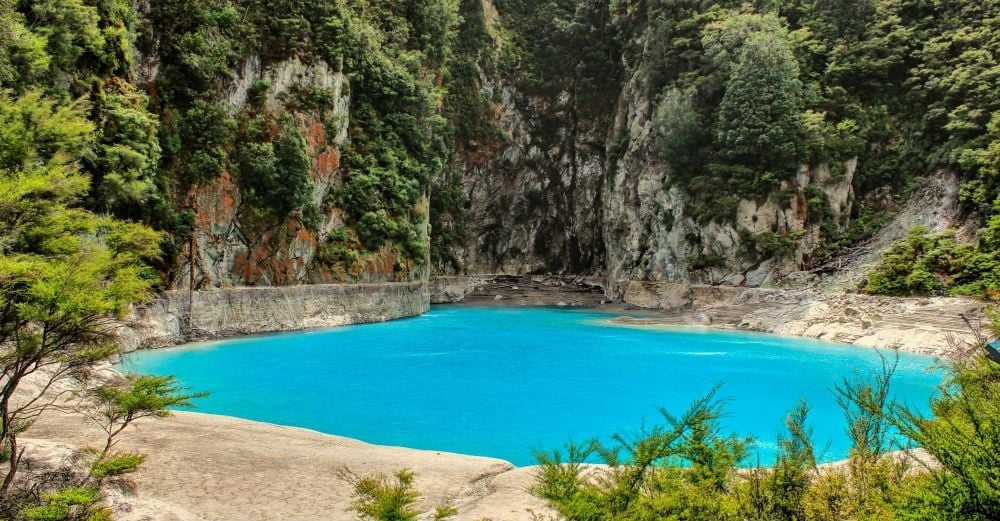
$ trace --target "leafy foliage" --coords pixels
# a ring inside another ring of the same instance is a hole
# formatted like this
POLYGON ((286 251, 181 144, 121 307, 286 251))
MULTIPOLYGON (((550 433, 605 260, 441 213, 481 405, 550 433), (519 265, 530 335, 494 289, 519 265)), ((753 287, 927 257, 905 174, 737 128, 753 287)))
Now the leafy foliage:
POLYGON ((315 212, 311 200, 312 184, 309 176, 310 162, 306 147, 306 140, 293 117, 288 113, 279 118, 267 113, 255 117, 243 127, 243 136, 238 140, 235 155, 244 189, 242 193, 251 202, 270 210, 273 218, 280 222, 295 210, 315 212))
POLYGON ((89 179, 80 167, 102 144, 92 139, 93 126, 87 119, 92 107, 83 98, 74 102, 58 101, 34 89, 16 96, 0 92, 0 286, 0 465, 4 468, 0 485, 0 516, 6 519, 102 521, 110 519, 110 511, 100 505, 100 483, 135 470, 145 458, 137 454, 109 454, 114 437, 135 418, 162 412, 165 406, 183 406, 191 395, 176 395, 171 378, 135 377, 128 391, 115 392, 108 388, 99 393, 107 421, 108 444, 94 459, 84 479, 68 487, 42 483, 19 483, 18 474, 24 455, 19 436, 30 429, 35 419, 53 405, 66 391, 60 391, 60 382, 72 376, 84 382, 94 365, 117 354, 116 330, 129 305, 144 299, 157 279, 148 264, 159 255, 160 234, 142 225, 95 214, 80 207, 89 189, 89 179), (31 377, 38 385, 21 385, 31 377))
POLYGON ((787 40, 773 33, 757 32, 747 38, 739 48, 738 58, 726 83, 725 94, 719 106, 716 141, 722 158, 742 169, 750 169, 753 177, 736 181, 750 188, 752 194, 765 195, 777 187, 781 179, 786 178, 797 171, 802 154, 801 121, 801 84, 799 80, 798 67, 787 40))
POLYGON ((914 294, 921 295, 964 294, 995 298, 1000 290, 1000 263, 994 241, 990 239, 996 232, 999 222, 995 216, 990 225, 982 234, 978 243, 958 243, 953 230, 932 236, 926 228, 916 227, 909 231, 907 238, 892 245, 887 251, 883 259, 869 275, 865 290, 870 293, 905 296, 914 294))
POLYGON ((710 393, 677 419, 664 412, 667 423, 645 431, 629 441, 618 435, 618 445, 610 448, 594 442, 583 445, 568 444, 568 455, 539 453, 534 492, 568 519, 619 520, 671 519, 693 521, 761 519, 781 521, 939 520, 978 521, 995 518, 1000 504, 997 488, 997 444, 1000 438, 995 419, 1000 366, 980 354, 970 361, 952 364, 940 395, 932 400, 933 416, 926 417, 891 399, 891 381, 896 367, 894 359, 883 358, 883 368, 872 375, 845 379, 834 391, 844 412, 853 446, 848 461, 834 467, 818 467, 808 420, 809 405, 801 401, 786 417, 787 434, 779 438, 777 460, 771 468, 736 469, 743 463, 753 442, 720 432, 721 405, 710 393), (887 451, 900 445, 919 444, 942 465, 921 468, 887 451), (606 466, 588 464, 595 453, 606 466))
MULTIPOLYGON (((354 500, 350 508, 362 519, 374 521, 415 521, 420 513, 413 506, 420 494, 413 488, 415 475, 412 471, 405 469, 395 472, 391 477, 383 474, 378 474, 361 477, 347 468, 338 469, 339 476, 354 487, 354 500)), ((436 508, 433 518, 436 521, 442 521, 455 515, 457 511, 449 505, 441 505, 436 508)))
POLYGON ((19 514, 21 519, 28 521, 107 521, 111 519, 109 510, 97 504, 101 498, 98 489, 91 487, 72 487, 44 494, 42 498, 43 504, 25 509, 19 514))
POLYGON ((1000 390, 1000 365, 982 356, 966 364, 955 364, 951 367, 950 376, 940 387, 940 393, 931 403, 932 416, 922 416, 898 405, 891 408, 891 420, 901 431, 934 456, 942 468, 912 483, 903 499, 905 519, 927 519, 931 520, 958 519, 991 519, 1000 515, 1000 484, 998 453, 1000 446, 1000 426, 997 422, 998 394, 1000 390))
POLYGON ((738 505, 729 496, 735 465, 747 456, 747 440, 721 434, 722 404, 714 398, 714 391, 692 404, 684 414, 676 417, 663 410, 665 424, 655 426, 632 439, 616 435, 617 446, 607 448, 595 440, 584 446, 569 445, 566 461, 558 450, 552 454, 538 453, 538 482, 533 492, 551 503, 560 513, 570 519, 587 520, 618 519, 736 519, 738 505), (585 463, 595 453, 608 467, 606 471, 591 473, 585 463))
MULTIPOLYGON (((169 416, 169 409, 193 407, 192 399, 204 397, 208 393, 197 393, 185 394, 173 376, 126 375, 125 382, 105 385, 88 390, 86 396, 90 402, 90 416, 100 426, 107 436, 105 446, 100 454, 99 463, 107 457, 110 450, 116 442, 119 435, 135 421, 144 418, 169 416)), ((105 462, 105 466, 112 464, 105 462)))

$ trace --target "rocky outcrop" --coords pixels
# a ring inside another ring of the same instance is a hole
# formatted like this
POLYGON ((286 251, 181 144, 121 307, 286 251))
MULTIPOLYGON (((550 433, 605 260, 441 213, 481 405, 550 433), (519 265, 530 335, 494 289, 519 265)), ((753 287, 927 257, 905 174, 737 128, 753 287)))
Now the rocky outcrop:
POLYGON ((468 241, 460 255, 465 273, 583 273, 601 271, 605 253, 601 218, 606 164, 604 145, 604 129, 594 122, 577 118, 568 94, 555 102, 523 95, 504 81, 486 79, 480 95, 497 101, 493 123, 502 135, 502 140, 465 153, 461 160, 468 207, 466 215, 468 241))
POLYGON ((385 321, 422 314, 429 310, 430 298, 426 283, 403 283, 307 285, 288 287, 247 287, 189 292, 176 290, 164 292, 148 304, 135 308, 118 333, 125 351, 148 347, 162 347, 197 339, 204 339, 267 332, 287 331, 385 321))
POLYGON ((906 351, 959 359, 975 339, 975 332, 969 327, 980 323, 982 303, 974 299, 938 297, 932 298, 899 298, 847 293, 834 293, 815 290, 789 290, 630 281, 623 287, 623 299, 627 303, 664 312, 664 316, 647 319, 622 319, 623 323, 635 325, 689 324, 767 332, 785 335, 809 337, 873 347, 896 348, 906 351))
POLYGON ((433 304, 445 304, 462 302, 467 296, 475 291, 492 277, 487 276, 436 276, 430 278, 429 282, 430 302, 433 304))
POLYGON ((614 127, 608 139, 609 145, 622 148, 621 156, 609 158, 609 175, 603 200, 603 220, 609 295, 620 299, 628 281, 700 282, 741 286, 766 286, 782 275, 802 268, 809 260, 809 255, 822 245, 820 224, 810 220, 810 207, 805 192, 807 186, 817 187, 825 194, 831 215, 825 218, 841 229, 848 224, 854 198, 852 183, 857 164, 856 158, 839 165, 804 166, 798 175, 782 182, 779 192, 783 197, 738 201, 736 215, 700 223, 687 214, 691 195, 671 179, 669 168, 659 159, 654 118, 656 108, 648 87, 648 71, 642 62, 631 70, 620 96, 614 127), (754 248, 755 238, 768 233, 783 236, 794 233, 797 238, 792 251, 777 254, 748 255, 754 248))
POLYGON ((604 293, 603 280, 595 277, 559 276, 540 276, 492 274, 491 275, 457 276, 441 276, 431 277, 429 282, 431 303, 436 304, 459 303, 459 302, 510 305, 539 306, 595 306, 607 303, 604 293))
POLYGON ((804 268, 823 243, 820 220, 841 229, 848 225, 854 203, 853 182, 857 159, 835 164, 804 165, 798 175, 785 179, 772 197, 737 201, 732 215, 721 215, 711 222, 697 221, 688 213, 692 197, 673 177, 659 153, 655 126, 656 94, 650 87, 651 56, 627 59, 616 103, 605 115, 580 115, 571 91, 544 97, 523 95, 514 79, 483 74, 480 96, 493 101, 493 123, 503 138, 459 155, 467 201, 467 244, 459 253, 462 274, 494 273, 516 274, 565 273, 607 275, 609 297, 621 299, 624 283, 631 280, 720 283, 741 286, 768 286, 785 274, 804 268), (757 239, 765 234, 791 241, 790 251, 755 251, 757 239), (822 219, 817 219, 806 191, 819 189, 829 204, 822 219))
MULTIPOLYGON (((893 243, 905 237, 909 230, 915 227, 923 227, 934 233, 941 233, 948 229, 958 229, 958 239, 963 240, 974 240, 979 223, 974 219, 968 219, 962 222, 959 203, 960 180, 954 172, 943 170, 928 177, 914 191, 902 208, 895 208, 896 212, 891 221, 868 240, 854 249, 855 255, 841 256, 830 263, 831 274, 818 283, 820 288, 831 290, 858 290, 866 284, 868 275, 883 258, 886 250, 893 243)), ((884 206, 891 207, 891 201, 869 201, 884 206)), ((892 199, 883 194, 884 198, 892 199)))

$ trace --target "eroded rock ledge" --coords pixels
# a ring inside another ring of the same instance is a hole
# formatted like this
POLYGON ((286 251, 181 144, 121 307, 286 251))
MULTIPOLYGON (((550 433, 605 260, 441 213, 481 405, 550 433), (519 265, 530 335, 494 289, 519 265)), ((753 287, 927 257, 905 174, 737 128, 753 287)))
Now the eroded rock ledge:
POLYGON ((959 359, 975 336, 972 327, 980 324, 982 303, 974 299, 945 297, 919 298, 886 297, 844 292, 826 292, 815 289, 792 290, 630 281, 625 288, 624 299, 626 303, 645 308, 661 310, 663 316, 646 319, 619 319, 619 322, 644 325, 671 324, 689 324, 741 329, 815 338, 874 347, 895 348, 912 352, 959 359))
POLYGON ((954 358, 962 358, 964 345, 974 340, 973 327, 981 323, 982 302, 969 298, 907 298, 875 296, 841 291, 825 291, 818 289, 781 289, 641 281, 620 281, 621 302, 612 303, 601 288, 608 286, 596 278, 476 275, 472 276, 433 277, 430 283, 431 301, 435 303, 471 302, 530 305, 569 305, 600 306, 610 311, 644 310, 655 312, 643 317, 622 316, 613 320, 618 324, 645 327, 662 327, 676 325, 694 325, 749 330, 815 338, 873 347, 896 348, 911 352, 954 358))
POLYGON ((163 292, 147 305, 136 307, 120 330, 120 338, 126 351, 151 347, 163 347, 190 341, 267 332, 288 331, 382 321, 418 315, 428 311, 430 303, 427 284, 423 282, 387 283, 365 284, 330 284, 275 287, 237 287, 192 292, 174 290, 163 292))
POLYGON ((481 274, 464 276, 439 276, 430 278, 430 300, 432 304, 465 303, 495 303, 505 305, 520 305, 531 306, 546 305, 591 306, 606 303, 603 279, 592 277, 568 276, 534 276, 526 275, 481 274))

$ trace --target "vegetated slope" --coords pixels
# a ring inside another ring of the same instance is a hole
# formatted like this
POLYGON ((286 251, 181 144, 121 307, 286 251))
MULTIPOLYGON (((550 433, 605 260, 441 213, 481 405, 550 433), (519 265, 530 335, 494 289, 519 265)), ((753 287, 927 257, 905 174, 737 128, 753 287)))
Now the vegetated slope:
POLYGON ((426 276, 428 189, 432 178, 443 175, 449 159, 448 126, 440 114, 444 74, 457 14, 453 1, 400 2, 185 0, 149 2, 66 0, 1 3, 4 22, 2 86, 17 92, 40 91, 51 97, 91 99, 92 117, 100 128, 87 169, 92 179, 89 204, 98 210, 145 222, 169 232, 162 269, 167 287, 193 285, 274 284, 352 280, 403 280, 426 276))
MULTIPOLYGON (((84 167, 92 179, 89 206, 168 231, 161 269, 168 287, 207 286, 420 279, 430 272, 607 273, 614 294, 620 280, 635 279, 771 284, 790 272, 822 265, 840 249, 868 238, 886 222, 923 177, 939 171, 958 177, 960 221, 985 222, 993 214, 999 158, 998 1, 837 0, 732 2, 689 0, 413 0, 408 2, 321 0, 170 0, 153 2, 50 0, 28 3, 5 0, 0 5, 5 31, 0 40, 0 86, 17 94, 33 90, 57 99, 89 98, 99 131, 84 167)), ((990 270, 993 247, 985 241, 977 249, 976 270, 990 270)), ((955 277, 947 278, 905 290, 945 291, 955 277)), ((941 265, 923 270, 940 279, 941 265)))
MULTIPOLYGON (((604 127, 604 167, 587 170, 583 188, 564 193, 558 184, 540 182, 511 198, 551 209, 558 200, 585 201, 599 225, 604 246, 591 249, 605 258, 588 268, 609 274, 612 292, 625 279, 684 280, 758 285, 772 283, 791 271, 823 265, 842 248, 860 243, 888 222, 926 175, 958 175, 960 222, 978 222, 993 212, 996 135, 991 124, 999 99, 988 84, 996 78, 996 3, 943 2, 932 5, 921 2, 730 2, 542 2, 528 16, 536 26, 517 19, 524 4, 497 1, 500 24, 511 18, 512 44, 546 34, 541 53, 524 52, 506 79, 541 106, 563 108, 572 101, 573 83, 621 78, 615 106, 590 103, 604 127), (613 57, 579 51, 578 36, 613 33, 613 57), (546 51, 560 56, 576 75, 542 75, 546 51), (554 97, 530 88, 563 81, 554 97), (603 186, 597 197, 585 192, 588 186, 603 186)), ((517 251, 489 264, 472 255, 474 269, 526 267, 517 251)), ((467 183, 483 184, 482 176, 472 176, 467 183)), ((555 135, 572 135, 567 126, 555 135)))

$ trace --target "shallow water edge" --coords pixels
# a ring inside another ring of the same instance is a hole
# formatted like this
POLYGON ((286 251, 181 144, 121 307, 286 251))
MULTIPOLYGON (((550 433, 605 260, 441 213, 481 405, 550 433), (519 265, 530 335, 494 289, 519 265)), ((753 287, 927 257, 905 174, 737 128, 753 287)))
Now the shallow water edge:
MULTIPOLYGON (((201 411, 308 428, 382 444, 441 450, 502 458, 520 466, 533 463, 532 450, 560 448, 566 441, 626 432, 658 417, 660 406, 677 413, 721 383, 720 398, 727 402, 727 429, 757 438, 763 461, 769 461, 786 412, 802 396, 815 406, 812 415, 818 429, 830 433, 830 461, 847 454, 841 416, 828 389, 853 372, 880 365, 876 352, 822 341, 741 331, 680 327, 666 330, 617 326, 606 321, 619 314, 576 308, 490 306, 443 306, 421 317, 385 323, 206 342, 178 349, 133 353, 125 362, 126 369, 143 373, 176 375, 185 386, 213 393, 197 405, 201 411)), ((901 353, 896 383, 901 397, 924 403, 939 381, 935 375, 923 372, 935 362, 930 358, 901 353)))
POLYGON ((619 325, 653 327, 684 325, 763 332, 787 336, 821 339, 840 343, 891 349, 951 359, 963 359, 976 339, 973 329, 982 323, 983 301, 962 297, 888 297, 841 291, 825 291, 812 287, 791 289, 695 284, 658 281, 618 281, 619 292, 613 299, 605 294, 606 282, 597 277, 522 277, 475 275, 431 278, 431 302, 496 305, 545 305, 594 306, 603 311, 621 311, 625 316, 641 312, 644 316, 621 319, 619 325))
POLYGON ((810 289, 794 290, 634 281, 622 285, 623 293, 614 301, 605 295, 600 277, 520 277, 501 275, 470 276, 432 277, 429 282, 312 285, 275 287, 242 287, 190 292, 174 290, 161 293, 148 304, 134 308, 119 329, 119 337, 126 353, 135 349, 168 347, 194 341, 378 322, 420 315, 429 311, 431 304, 538 306, 547 305, 588 308, 627 315, 618 325, 649 327, 692 326, 753 331, 828 340, 840 343, 892 349, 952 359, 964 358, 966 345, 974 338, 969 325, 980 322, 982 302, 966 298, 902 298, 827 292, 810 289))

